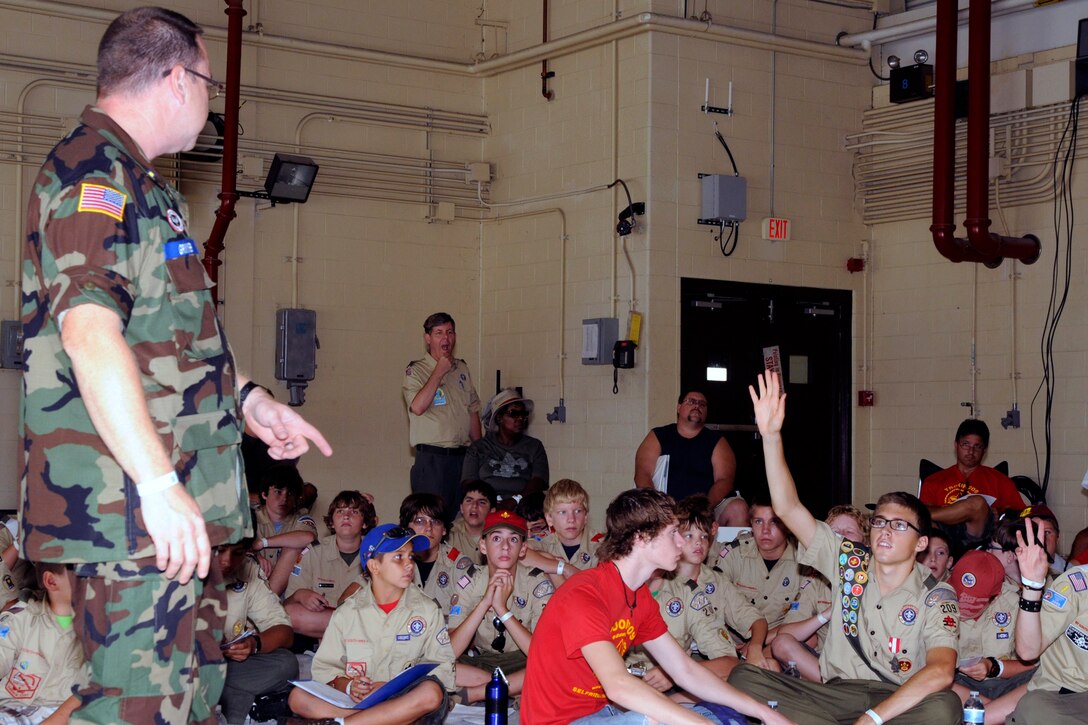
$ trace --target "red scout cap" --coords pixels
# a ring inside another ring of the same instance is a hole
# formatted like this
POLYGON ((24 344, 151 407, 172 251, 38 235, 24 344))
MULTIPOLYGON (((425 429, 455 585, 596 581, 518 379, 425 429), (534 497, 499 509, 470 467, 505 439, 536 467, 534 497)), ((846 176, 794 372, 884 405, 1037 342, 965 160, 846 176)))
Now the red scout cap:
POLYGON ((524 539, 527 534, 527 525, 524 518, 513 512, 506 510, 494 510, 487 515, 484 523, 483 536, 498 528, 507 528, 521 535, 524 539))
POLYGON ((1005 575, 1004 567, 994 555, 985 551, 972 550, 967 552, 957 561, 952 569, 949 582, 956 591, 961 615, 968 619, 975 619, 1001 591, 1005 575))

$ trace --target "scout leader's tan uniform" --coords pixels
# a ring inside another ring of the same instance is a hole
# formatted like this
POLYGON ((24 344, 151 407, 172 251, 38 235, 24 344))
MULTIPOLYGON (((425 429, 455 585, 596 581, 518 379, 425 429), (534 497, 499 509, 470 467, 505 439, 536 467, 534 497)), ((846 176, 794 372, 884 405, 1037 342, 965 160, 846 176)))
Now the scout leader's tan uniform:
POLYGON ((772 629, 783 622, 791 604, 797 597, 803 574, 796 557, 796 547, 792 542, 788 544, 781 557, 769 571, 752 535, 744 531, 732 544, 723 547, 715 564, 723 573, 763 614, 772 629))
POLYGON ((226 582, 227 602, 227 612, 224 630, 224 637, 227 641, 232 640, 248 629, 254 629, 263 632, 277 625, 291 626, 291 622, 277 596, 273 593, 264 579, 257 577, 250 578, 240 577, 226 582))
MULTIPOLYGON (((288 515, 277 530, 266 509, 262 506, 254 511, 254 517, 257 539, 265 538, 300 530, 307 531, 317 538, 317 526, 313 517, 308 514, 301 514, 297 513, 288 515)), ((276 561, 282 550, 278 548, 261 549, 258 554, 271 561, 276 561)))
MULTIPOLYGON (((804 621, 820 613, 827 611, 832 604, 832 593, 830 585, 824 576, 812 570, 808 575, 803 578, 797 600, 792 603, 783 621, 786 624, 804 621)), ((828 632, 827 625, 820 627, 817 633, 818 641, 816 647, 817 651, 822 651, 828 632)))
MULTIPOLYGON (((513 589, 507 604, 508 608, 514 615, 530 632, 534 629, 546 603, 554 591, 554 586, 542 570, 517 564, 515 568, 513 589)), ((480 602, 486 592, 490 577, 486 566, 468 568, 454 585, 455 597, 449 611, 449 624, 452 629, 458 627, 480 602)), ((498 653, 490 646, 498 634, 493 624, 494 615, 489 613, 483 620, 474 635, 473 646, 482 653, 498 653)), ((507 634, 504 653, 520 650, 513 637, 507 634)))
MULTIPOLYGON (((464 360, 455 359, 455 365, 442 379, 429 408, 421 415, 409 414, 410 430, 410 444, 414 446, 422 444, 445 448, 467 447, 471 443, 470 432, 470 413, 479 412, 481 406, 478 395, 473 385, 468 367, 464 360)), ((438 362, 429 354, 408 364, 402 386, 403 396, 407 405, 411 406, 414 397, 426 384, 438 362)))
POLYGON ((483 556, 479 548, 481 535, 475 535, 470 532, 464 519, 459 517, 454 522, 450 529, 447 543, 471 559, 471 563, 479 565, 483 563, 483 556))
POLYGON ((450 691, 454 690, 453 654, 443 614, 435 602, 414 587, 407 587, 392 611, 388 615, 377 605, 368 582, 333 613, 312 665, 312 680, 327 683, 340 676, 351 677, 361 674, 376 682, 386 682, 408 667, 421 662, 436 662, 440 665, 431 672, 450 691))
POLYGON ((943 583, 926 584, 932 577, 924 566, 916 563, 914 569, 903 584, 889 594, 882 594, 868 567, 868 551, 836 534, 824 523, 818 522, 816 532, 808 549, 801 552, 800 561, 811 566, 836 583, 838 599, 831 613, 828 637, 820 657, 821 675, 824 682, 834 678, 873 680, 878 678, 857 653, 846 637, 855 635, 864 654, 875 669, 892 682, 902 684, 925 665, 927 649, 941 647, 958 648, 959 612, 955 593, 951 586, 943 583))
POLYGON ((17 605, 0 615, 0 704, 58 706, 72 694, 72 685, 84 685, 85 679, 83 650, 73 628, 63 629, 46 603, 33 600, 24 605, 17 605))
POLYGON ((1015 659, 1015 639, 1014 634, 1018 613, 1019 588, 1007 579, 1003 583, 1002 590, 975 620, 961 617, 959 625, 959 641, 958 656, 960 660, 978 656, 1002 659, 1015 659))
POLYGON ((1088 566, 1078 566, 1067 571, 1057 578, 1044 594, 1041 613, 1042 642, 1051 642, 1041 656, 1038 670, 1028 685, 1029 690, 1046 690, 1057 691, 1063 688, 1078 693, 1088 692, 1088 566))
POLYGON ((426 584, 423 584, 418 562, 414 570, 414 578, 416 586, 426 595, 435 601, 443 612, 448 612, 454 592, 459 590, 456 584, 457 580, 475 563, 458 549, 446 542, 440 545, 438 556, 434 562, 426 584))
POLYGON ((299 562, 293 569, 285 591, 285 597, 289 597, 295 592, 302 589, 308 589, 323 595, 330 605, 335 607, 344 591, 352 583, 358 583, 366 587, 358 557, 358 551, 349 565, 345 563, 337 546, 335 534, 331 534, 303 551, 299 562))
POLYGON ((527 541, 530 548, 551 554, 561 561, 568 561, 581 570, 594 567, 598 565, 597 550, 605 534, 599 533, 591 533, 588 528, 584 527, 577 551, 572 556, 568 557, 563 544, 559 537, 553 532, 541 539, 532 538, 527 541))

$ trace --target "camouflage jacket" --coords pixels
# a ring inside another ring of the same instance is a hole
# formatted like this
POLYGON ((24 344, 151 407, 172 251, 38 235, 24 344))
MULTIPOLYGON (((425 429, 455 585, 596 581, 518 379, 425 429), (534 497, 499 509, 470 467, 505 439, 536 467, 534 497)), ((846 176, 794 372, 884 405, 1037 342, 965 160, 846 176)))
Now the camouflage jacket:
POLYGON ((135 359, 151 417, 182 481, 205 515, 212 545, 239 538, 248 514, 241 472, 240 446, 242 422, 236 408, 234 364, 209 294, 211 283, 200 262, 197 244, 188 237, 185 200, 154 169, 130 137, 98 108, 85 108, 80 125, 54 148, 38 174, 29 205, 22 282, 22 323, 25 337, 21 427, 24 453, 22 484, 23 555, 33 561, 102 562, 143 558, 155 552, 142 519, 135 483, 125 474, 97 434, 76 384, 71 362, 61 344, 59 319, 66 310, 93 303, 114 311, 123 322, 123 335, 135 359))

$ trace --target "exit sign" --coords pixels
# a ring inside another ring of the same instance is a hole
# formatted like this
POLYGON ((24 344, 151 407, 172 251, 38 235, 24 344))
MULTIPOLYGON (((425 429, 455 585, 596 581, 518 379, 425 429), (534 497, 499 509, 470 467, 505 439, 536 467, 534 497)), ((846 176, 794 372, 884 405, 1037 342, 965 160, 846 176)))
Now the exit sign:
POLYGON ((762 222, 762 238, 765 240, 778 241, 788 241, 790 237, 791 222, 787 219, 770 217, 772 218, 764 218, 762 222))

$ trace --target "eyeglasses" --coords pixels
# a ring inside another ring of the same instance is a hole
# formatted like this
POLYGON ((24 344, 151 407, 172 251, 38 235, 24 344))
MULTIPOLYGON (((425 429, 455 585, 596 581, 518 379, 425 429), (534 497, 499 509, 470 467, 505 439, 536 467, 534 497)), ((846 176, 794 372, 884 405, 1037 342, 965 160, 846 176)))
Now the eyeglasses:
POLYGON ((974 444, 966 442, 961 442, 957 444, 961 450, 968 451, 981 452, 985 450, 986 446, 982 444, 974 444))
POLYGON ((690 398, 686 398, 683 402, 683 404, 696 408, 701 409, 707 409, 707 401, 690 398))
POLYGON ((416 536, 415 532, 405 527, 393 527, 382 534, 380 539, 368 552, 367 558, 378 552, 383 543, 388 540, 394 540, 404 538, 409 538, 416 536))
POLYGON ((412 519, 411 524, 416 527, 423 529, 442 524, 442 522, 437 519, 426 516, 420 515, 412 519))
POLYGON ((494 617, 492 622, 497 634, 490 645, 492 649, 498 652, 503 652, 506 644, 506 628, 503 622, 498 617, 494 617))
MULTIPOLYGON (((226 88, 224 83, 190 68, 183 66, 183 69, 188 73, 204 81, 207 87, 208 100, 213 100, 221 95, 225 95, 226 88)), ((172 69, 164 71, 162 78, 170 75, 172 69)))
POLYGON ((524 419, 528 418, 528 411, 521 409, 517 409, 515 410, 509 409, 503 412, 505 416, 512 418, 519 418, 524 419))
POLYGON ((882 529, 889 526, 893 531, 900 532, 905 532, 909 529, 912 529, 920 534, 922 533, 920 529, 906 520, 900 519, 889 519, 878 516, 873 516, 868 520, 872 529, 882 529))

